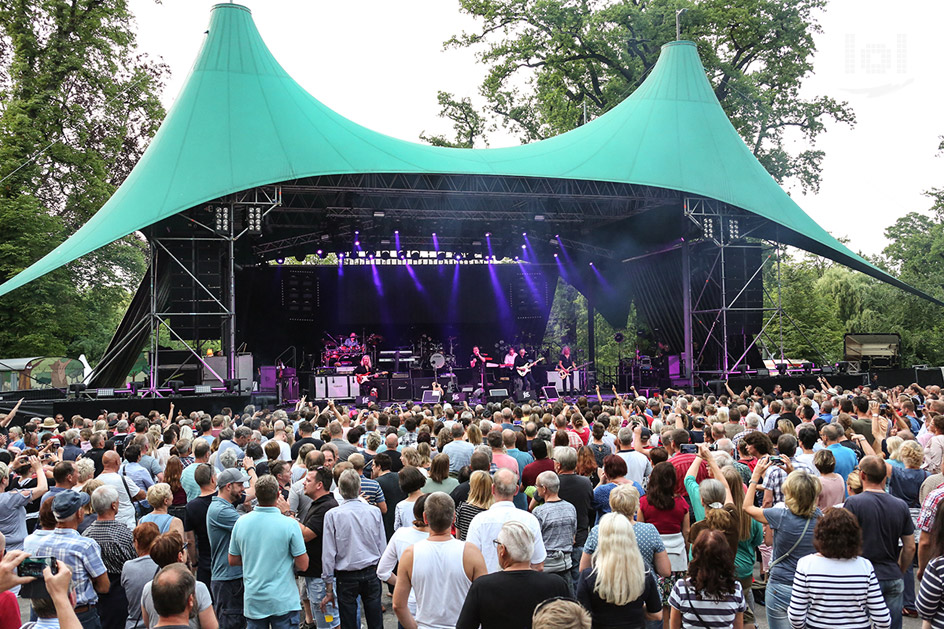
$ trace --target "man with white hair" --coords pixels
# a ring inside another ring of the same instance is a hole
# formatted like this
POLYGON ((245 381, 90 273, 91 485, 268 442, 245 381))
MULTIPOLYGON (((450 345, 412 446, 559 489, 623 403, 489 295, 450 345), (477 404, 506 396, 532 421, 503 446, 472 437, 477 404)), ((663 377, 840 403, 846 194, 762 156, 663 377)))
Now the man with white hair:
POLYGON ((356 629, 357 625, 357 597, 361 597, 368 629, 382 629, 383 623, 381 604, 381 584, 376 574, 377 564, 385 548, 385 535, 380 510, 359 499, 360 487, 360 475, 353 469, 343 470, 338 480, 338 489, 342 499, 340 504, 325 513, 322 546, 322 576, 327 594, 321 602, 322 611, 335 600, 340 613, 341 628, 346 629, 356 629), (337 595, 333 592, 336 585, 337 595))
POLYGON ((106 568, 110 587, 108 592, 101 594, 98 607, 103 629, 120 629, 124 627, 128 614, 128 605, 124 590, 121 584, 121 577, 123 565, 137 557, 131 530, 116 519, 119 507, 119 494, 113 486, 105 485, 96 489, 91 495, 91 506, 98 517, 82 535, 95 541, 100 547, 102 560, 106 568))
POLYGON ((455 629, 489 629, 501 627, 531 627, 531 617, 534 610, 541 602, 554 597, 570 597, 569 589, 565 581, 555 575, 534 571, 531 564, 536 539, 528 526, 518 521, 509 521, 502 526, 495 539, 496 553, 501 570, 474 580, 465 599, 455 629))
POLYGON ((66 564, 72 572, 72 585, 76 595, 75 612, 84 629, 102 629, 98 606, 99 594, 108 593, 110 585, 107 570, 102 558, 100 546, 92 539, 79 535, 77 528, 84 518, 84 506, 89 503, 89 495, 68 490, 57 495, 52 502, 52 510, 58 526, 51 534, 39 538, 37 546, 31 550, 31 554, 36 557, 51 556, 66 564))
POLYGON ((517 521, 527 525, 535 539, 531 562, 536 570, 542 570, 547 553, 542 539, 540 524, 535 516, 528 512, 515 507, 513 501, 519 487, 518 478, 511 470, 501 468, 494 474, 492 491, 495 501, 489 509, 476 515, 470 524, 467 536, 467 541, 474 544, 482 551, 489 573, 497 572, 500 568, 497 551, 493 542, 504 523, 511 521, 517 521))
POLYGON ((423 517, 430 529, 428 537, 407 548, 400 557, 396 585, 393 596, 393 607, 400 623, 406 629, 412 629, 416 627, 455 627, 463 603, 473 581, 486 574, 485 561, 479 549, 472 544, 455 539, 451 534, 451 528, 455 518, 455 506, 452 498, 442 492, 432 492, 425 501, 423 517), (409 611, 408 600, 412 590, 416 601, 416 618, 409 611))
POLYGON ((533 509, 533 514, 539 521, 541 528, 541 536, 547 552, 544 567, 544 571, 550 574, 557 574, 569 584, 572 582, 570 573, 573 565, 573 550, 577 527, 577 514, 574 506, 559 496, 561 483, 557 473, 547 470, 539 475, 536 482, 537 493, 543 503, 533 509))
POLYGON ((739 443, 742 438, 751 432, 759 430, 763 419, 756 413, 752 412, 747 414, 744 420, 744 430, 734 435, 731 439, 735 449, 737 449, 739 443))

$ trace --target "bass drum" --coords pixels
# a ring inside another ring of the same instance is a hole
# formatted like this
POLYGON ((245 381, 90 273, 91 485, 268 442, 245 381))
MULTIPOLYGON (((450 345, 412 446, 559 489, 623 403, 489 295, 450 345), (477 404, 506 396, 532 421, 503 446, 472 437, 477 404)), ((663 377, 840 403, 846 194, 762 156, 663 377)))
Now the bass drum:
POLYGON ((440 353, 438 352, 431 355, 429 361, 430 367, 437 370, 445 366, 446 362, 445 357, 440 353))

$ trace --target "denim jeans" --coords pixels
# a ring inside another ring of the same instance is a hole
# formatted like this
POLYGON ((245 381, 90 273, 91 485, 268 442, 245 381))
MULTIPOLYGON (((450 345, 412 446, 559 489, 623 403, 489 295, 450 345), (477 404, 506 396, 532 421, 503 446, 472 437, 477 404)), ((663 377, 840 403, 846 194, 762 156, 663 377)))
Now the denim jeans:
POLYGON ((902 629, 902 616, 904 585, 904 580, 900 578, 897 579, 879 580, 879 585, 888 608, 891 615, 891 629, 902 629))
POLYGON ((243 579, 238 579, 221 581, 211 581, 211 592, 213 600, 214 611, 217 617, 220 629, 243 629, 246 625, 246 620, 244 616, 243 595, 243 579))
POLYGON ((339 609, 342 629, 360 629, 357 619, 357 597, 360 596, 363 604, 368 629, 383 629, 383 621, 381 607, 381 584, 376 574, 376 565, 361 570, 353 571, 337 571, 335 575, 337 604, 339 609))
POLYGON ((792 629, 788 617, 788 610, 792 593, 792 586, 777 582, 768 582, 766 589, 766 612, 769 629, 792 629))
POLYGON ((340 625, 340 616, 336 601, 326 606, 326 613, 321 612, 320 604, 325 595, 326 591, 324 582, 322 578, 306 577, 306 585, 313 617, 314 617, 317 629, 332 629, 340 625), (332 618, 330 622, 324 617, 329 614, 332 618))
POLYGON ((101 629, 102 627, 99 614, 97 607, 92 607, 86 611, 76 614, 77 618, 84 629, 101 629))
POLYGON ((572 591, 576 592, 577 583, 579 576, 579 566, 584 550, 583 546, 574 546, 572 554, 572 567, 570 572, 572 583, 572 591))
POLYGON ((261 619, 246 619, 248 629, 296 629, 298 626, 299 611, 293 611, 285 614, 273 616, 261 619))

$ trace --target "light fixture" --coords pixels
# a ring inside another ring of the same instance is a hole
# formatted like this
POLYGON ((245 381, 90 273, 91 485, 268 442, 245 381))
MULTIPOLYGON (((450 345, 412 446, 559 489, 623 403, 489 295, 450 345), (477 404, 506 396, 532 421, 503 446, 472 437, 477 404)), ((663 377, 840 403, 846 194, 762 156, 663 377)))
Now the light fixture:
POLYGON ((217 206, 214 211, 214 224, 216 232, 229 232, 229 212, 227 207, 223 206, 217 206))
POLYGON ((249 234, 257 235, 262 233, 262 225, 263 213, 261 207, 252 206, 247 209, 247 230, 249 234))

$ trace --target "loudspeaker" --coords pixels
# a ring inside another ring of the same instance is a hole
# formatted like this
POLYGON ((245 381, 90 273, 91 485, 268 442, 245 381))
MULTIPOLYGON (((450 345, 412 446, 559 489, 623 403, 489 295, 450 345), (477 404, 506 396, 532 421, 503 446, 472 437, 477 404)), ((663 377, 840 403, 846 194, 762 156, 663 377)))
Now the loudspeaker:
POLYGON ((422 394, 422 398, 421 402, 424 404, 438 404, 441 400, 441 391, 424 390, 422 394))
POLYGON ((548 402, 554 402, 558 400, 560 396, 556 387, 554 386, 546 386, 542 388, 542 390, 544 395, 548 402))
POLYGON ((418 377, 412 379, 412 399, 421 399, 424 395, 425 392, 431 390, 434 378, 430 377, 418 377))
POLYGON ((498 402, 503 401, 509 397, 508 389, 500 388, 494 388, 488 391, 488 397, 489 401, 498 402))
POLYGON ((390 381, 390 399, 396 401, 406 401, 412 398, 412 393, 411 384, 409 379, 398 379, 390 381))

